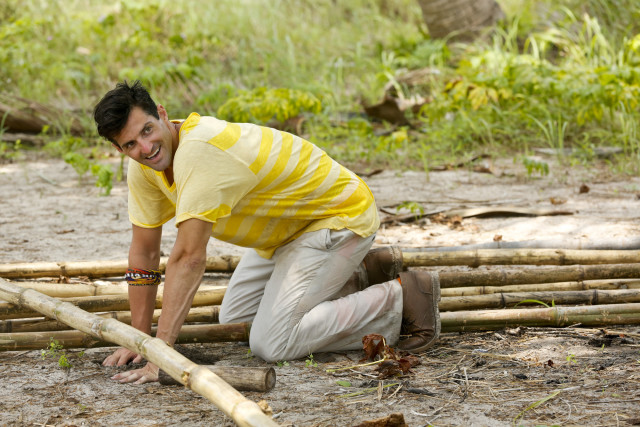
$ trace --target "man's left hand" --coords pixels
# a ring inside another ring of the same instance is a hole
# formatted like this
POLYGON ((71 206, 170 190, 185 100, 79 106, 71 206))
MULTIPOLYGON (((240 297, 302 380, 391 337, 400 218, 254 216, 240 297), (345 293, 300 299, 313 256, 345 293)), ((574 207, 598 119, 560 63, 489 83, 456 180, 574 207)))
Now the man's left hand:
POLYGON ((158 381, 159 373, 159 368, 155 365, 149 362, 143 368, 122 372, 115 375, 110 378, 121 383, 126 383, 143 384, 149 382, 153 382, 158 381))

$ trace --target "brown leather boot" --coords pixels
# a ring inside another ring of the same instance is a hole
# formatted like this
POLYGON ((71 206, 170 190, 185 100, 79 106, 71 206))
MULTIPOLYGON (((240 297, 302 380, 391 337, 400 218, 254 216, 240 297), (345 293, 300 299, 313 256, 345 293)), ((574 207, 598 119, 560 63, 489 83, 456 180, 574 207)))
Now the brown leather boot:
POLYGON ((373 285, 386 282, 397 278, 402 270, 403 261, 402 252, 398 246, 386 246, 377 248, 370 250, 364 258, 358 270, 361 290, 373 285), (360 268, 364 263, 364 269, 360 268), (360 273, 364 270, 365 274, 360 273))
POLYGON ((380 247, 370 250, 363 260, 336 297, 341 297, 363 290, 368 287, 377 284, 386 282, 397 278, 402 270, 403 263, 402 252, 398 246, 387 246, 385 247, 380 247))
POLYGON ((397 347, 401 350, 413 352, 421 352, 431 347, 439 337, 441 326, 438 305, 440 298, 440 286, 437 272, 421 271, 407 271, 400 274, 403 293, 403 308, 401 334, 410 336, 399 342, 397 347))

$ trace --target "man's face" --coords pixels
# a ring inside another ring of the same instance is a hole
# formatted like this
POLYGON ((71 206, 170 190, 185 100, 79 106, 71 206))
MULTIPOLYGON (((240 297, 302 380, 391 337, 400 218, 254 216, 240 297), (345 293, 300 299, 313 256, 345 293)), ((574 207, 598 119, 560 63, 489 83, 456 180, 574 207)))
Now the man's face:
POLYGON ((130 113, 126 125, 114 139, 120 146, 115 148, 132 159, 157 171, 163 171, 172 165, 173 151, 173 135, 170 130, 172 125, 169 121, 166 111, 162 106, 158 105, 159 120, 138 107, 134 107, 130 113))

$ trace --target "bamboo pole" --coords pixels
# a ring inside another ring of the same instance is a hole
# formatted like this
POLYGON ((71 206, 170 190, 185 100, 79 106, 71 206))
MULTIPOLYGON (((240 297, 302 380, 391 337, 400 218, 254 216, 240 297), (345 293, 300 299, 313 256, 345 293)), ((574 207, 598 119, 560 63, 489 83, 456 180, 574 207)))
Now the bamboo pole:
MULTIPOLYGON (((117 311, 130 310, 129 300, 127 295, 108 295, 99 297, 76 297, 63 299, 63 301, 69 302, 88 312, 117 311)), ((193 300, 192 306, 201 306, 220 305, 227 287, 212 287, 206 290, 197 292, 193 300)), ((0 319, 14 319, 36 317, 40 316, 37 311, 9 303, 0 303, 0 319)), ((159 294, 156 299, 156 308, 162 308, 162 303, 163 295, 159 294)))
POLYGON ((496 310, 464 311, 444 312, 440 314, 441 323, 443 332, 452 332, 482 330, 494 330, 508 327, 525 326, 543 326, 562 327, 577 324, 588 326, 623 325, 628 324, 640 324, 640 303, 570 307, 533 308, 496 310))
POLYGON ((519 269, 506 269, 502 268, 489 270, 463 271, 440 271, 439 275, 441 288, 465 287, 470 286, 501 286, 510 285, 577 281, 611 279, 631 279, 640 278, 640 263, 630 264, 582 265, 551 267, 527 267, 519 269))
MULTIPOLYGON (((479 249, 461 251, 403 252, 404 266, 409 267, 466 265, 470 266, 489 265, 522 265, 619 264, 636 263, 640 262, 640 250, 586 250, 564 249, 479 249)), ((97 261, 22 263, 13 263, 0 265, 0 277, 9 278, 22 278, 87 276, 92 278, 123 275, 129 265, 125 259, 116 261, 97 261)), ((206 271, 232 272, 236 267, 240 257, 225 255, 207 258, 206 271)), ((164 271, 168 258, 163 256, 159 268, 164 271)))
POLYGON ((454 311, 478 309, 503 308, 514 306, 527 300, 540 301, 547 304, 587 304, 592 305, 607 304, 636 303, 640 302, 640 289, 606 290, 594 290, 547 292, 521 292, 455 297, 442 297, 439 305, 440 311, 454 311))
MULTIPOLYGON (((77 297, 96 296, 119 295, 124 296, 128 296, 128 287, 127 283, 113 284, 81 283, 69 284, 63 284, 52 282, 16 281, 15 284, 22 287, 32 289, 49 296, 60 298, 68 298, 77 297)), ((220 289, 222 285, 201 284, 197 291, 220 289)), ((158 286, 158 294, 163 294, 164 285, 158 286)))
POLYGON ((157 338, 153 338, 130 326, 109 318, 104 319, 82 310, 70 303, 58 300, 29 289, 25 289, 0 279, 0 297, 14 304, 25 305, 49 317, 55 318, 93 336, 98 340, 112 342, 136 352, 197 393, 207 398, 240 426, 278 426, 274 421, 263 413, 257 404, 248 400, 209 370, 192 362, 170 347, 163 341, 157 338))
MULTIPOLYGON (((41 318, 35 318, 0 320, 0 333, 19 332, 34 332, 59 331, 73 329, 69 326, 59 321, 39 317, 41 318)), ((219 319, 219 306, 211 306, 195 307, 191 308, 185 320, 188 323, 217 323, 219 319)), ((112 311, 105 313, 98 313, 95 315, 106 318, 112 318, 126 324, 131 324, 131 311, 112 311)), ((157 323, 162 310, 158 309, 153 312, 152 322, 157 323)))
MULTIPOLYGON (((276 374, 273 367, 240 367, 212 365, 203 365, 238 391, 248 391, 267 392, 274 388, 276 381, 276 374)), ((162 385, 179 385, 180 383, 161 370, 159 376, 159 383, 162 385)))
POLYGON ((465 296, 482 295, 499 293, 522 292, 566 291, 589 290, 595 289, 604 290, 627 289, 640 289, 640 279, 623 279, 619 280, 603 280, 583 281, 563 282, 545 283, 521 285, 491 286, 482 286, 451 288, 441 289, 441 297, 465 296))
MULTIPOLYGON (((117 260, 115 261, 87 261, 65 262, 12 263, 0 265, 0 277, 7 278, 28 278, 51 277, 66 276, 64 277, 87 276, 91 278, 119 276, 124 274, 128 267, 128 260, 117 260)), ((206 263, 206 271, 232 272, 238 264, 240 257, 238 256, 223 255, 223 256, 208 257, 206 263)), ((162 257, 160 260, 159 270, 164 271, 169 257, 162 257)))
POLYGON ((475 250, 478 249, 512 249, 521 248, 550 249, 599 250, 640 250, 640 238, 636 236, 631 236, 623 238, 591 240, 579 237, 575 238, 565 238, 538 240, 512 241, 506 241, 502 240, 483 243, 455 246, 419 247, 413 247, 401 248, 403 252, 422 252, 445 251, 475 250))
MULTIPOLYGON (((0 334, 0 351, 29 350, 45 349, 52 338, 56 340, 66 348, 86 348, 109 347, 117 345, 112 342, 97 338, 92 334, 76 330, 17 332, 0 334)), ((233 324, 216 324, 184 325, 176 342, 178 344, 232 342, 249 341, 249 323, 235 323, 233 324)), ((155 335, 156 327, 152 327, 152 335, 155 335)))
POLYGON ((552 265, 591 264, 636 263, 640 262, 640 251, 636 250, 574 250, 552 249, 480 249, 464 251, 439 251, 419 253, 403 252, 403 258, 404 266, 408 267, 427 266, 444 266, 465 265, 475 267, 482 265, 552 265))

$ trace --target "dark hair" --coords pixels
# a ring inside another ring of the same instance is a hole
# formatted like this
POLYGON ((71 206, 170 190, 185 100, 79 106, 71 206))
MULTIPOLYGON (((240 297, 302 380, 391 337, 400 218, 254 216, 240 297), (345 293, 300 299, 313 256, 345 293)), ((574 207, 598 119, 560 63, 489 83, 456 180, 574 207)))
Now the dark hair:
POLYGON ((156 103, 155 103, 146 89, 137 79, 131 86, 126 80, 117 84, 115 88, 106 93, 104 96, 94 108, 94 117, 99 135, 107 139, 117 145, 114 139, 122 130, 126 124, 131 110, 135 107, 139 107, 149 114, 159 119, 156 103))

